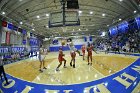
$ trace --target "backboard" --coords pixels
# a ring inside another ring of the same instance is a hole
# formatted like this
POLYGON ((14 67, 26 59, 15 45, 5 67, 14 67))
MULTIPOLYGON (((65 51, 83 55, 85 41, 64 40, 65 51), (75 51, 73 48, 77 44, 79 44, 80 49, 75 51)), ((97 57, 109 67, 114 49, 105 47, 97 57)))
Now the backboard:
POLYGON ((63 22, 63 13, 61 12, 55 12, 50 14, 49 23, 49 27, 51 28, 52 27, 56 27, 69 26, 75 26, 80 25, 80 20, 79 19, 78 12, 76 11, 65 11, 65 19, 63 22))

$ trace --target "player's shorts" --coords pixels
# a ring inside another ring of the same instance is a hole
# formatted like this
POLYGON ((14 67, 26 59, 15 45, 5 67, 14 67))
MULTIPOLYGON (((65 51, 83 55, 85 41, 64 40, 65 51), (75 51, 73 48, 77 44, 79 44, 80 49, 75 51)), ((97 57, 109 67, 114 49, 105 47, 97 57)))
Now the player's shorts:
POLYGON ((65 59, 63 58, 58 58, 59 62, 65 61, 65 59))
POLYGON ((72 58, 75 58, 76 57, 76 53, 74 52, 72 52, 70 53, 72 58))
POLYGON ((85 55, 85 51, 82 51, 83 55, 85 55))
POLYGON ((88 56, 92 56, 92 53, 88 53, 88 56))
POLYGON ((46 55, 39 55, 39 61, 42 62, 44 60, 45 56, 46 55))

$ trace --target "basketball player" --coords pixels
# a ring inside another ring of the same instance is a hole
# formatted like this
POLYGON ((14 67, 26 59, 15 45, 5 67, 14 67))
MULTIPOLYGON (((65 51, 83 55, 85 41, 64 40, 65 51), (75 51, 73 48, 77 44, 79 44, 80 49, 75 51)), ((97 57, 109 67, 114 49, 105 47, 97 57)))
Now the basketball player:
POLYGON ((71 59, 70 66, 74 66, 72 67, 75 68, 75 61, 76 53, 75 53, 77 50, 74 46, 72 42, 71 41, 68 45, 70 50, 71 59))
POLYGON ((84 61, 85 59, 84 60, 85 57, 85 51, 86 49, 85 44, 81 47, 83 58, 84 61))
POLYGON ((0 71, 1 81, 2 79, 2 73, 6 82, 6 84, 9 84, 8 80, 6 76, 5 71, 3 65, 3 57, 4 56, 0 55, 0 71))
POLYGON ((70 41, 67 45, 69 46, 70 50, 72 49, 80 55, 78 56, 82 56, 79 50, 75 48, 74 44, 73 43, 71 38, 68 40, 70 41))
POLYGON ((87 51, 88 53, 87 59, 88 59, 88 65, 92 65, 92 52, 93 48, 92 44, 88 43, 87 51), (91 61, 90 63, 89 61, 90 59, 91 61))
POLYGON ((46 52, 45 52, 43 47, 42 46, 41 44, 39 51, 39 55, 40 67, 39 71, 42 72, 43 72, 42 68, 43 66, 43 69, 47 69, 45 66, 45 61, 44 61, 46 54, 46 52))
POLYGON ((56 71, 60 71, 59 68, 62 64, 62 61, 64 61, 64 68, 66 68, 66 61, 63 57, 64 55, 61 47, 59 48, 59 52, 58 59, 60 64, 57 66, 56 71))
POLYGON ((107 44, 104 44, 104 48, 105 54, 109 53, 107 51, 107 44))
POLYGON ((92 42, 91 44, 88 42, 87 46, 88 45, 90 44, 92 47, 93 49, 92 50, 97 54, 98 54, 96 50, 94 48, 92 42))
POLYGON ((126 51, 125 55, 128 54, 126 55, 130 54, 130 43, 128 42, 127 41, 125 47, 126 51))

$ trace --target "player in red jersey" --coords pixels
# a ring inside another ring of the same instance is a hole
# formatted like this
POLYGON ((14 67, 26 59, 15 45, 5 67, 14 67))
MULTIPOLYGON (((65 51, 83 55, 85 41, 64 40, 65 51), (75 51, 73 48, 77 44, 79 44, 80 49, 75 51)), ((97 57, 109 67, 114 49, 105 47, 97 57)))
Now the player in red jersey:
POLYGON ((86 48, 85 43, 81 48, 83 56, 83 60, 85 60, 85 52, 86 48))
POLYGON ((92 44, 89 43, 87 49, 88 55, 87 59, 88 59, 88 65, 92 65, 92 54, 93 48, 92 44), (89 61, 90 59, 91 61, 90 63, 89 61))
POLYGON ((73 66, 74 69, 75 67, 75 59, 76 55, 75 51, 71 51, 70 53, 71 55, 71 59, 70 66, 73 66), (73 65, 72 64, 73 61, 73 65))
POLYGON ((66 60, 62 57, 66 55, 63 54, 62 48, 60 48, 59 51, 58 59, 60 64, 57 66, 56 71, 60 71, 59 68, 62 64, 62 61, 64 61, 64 68, 66 68, 66 60))
POLYGON ((74 66, 72 67, 75 68, 75 62, 76 52, 77 50, 71 41, 69 44, 66 44, 69 46, 71 58, 70 66, 74 66))

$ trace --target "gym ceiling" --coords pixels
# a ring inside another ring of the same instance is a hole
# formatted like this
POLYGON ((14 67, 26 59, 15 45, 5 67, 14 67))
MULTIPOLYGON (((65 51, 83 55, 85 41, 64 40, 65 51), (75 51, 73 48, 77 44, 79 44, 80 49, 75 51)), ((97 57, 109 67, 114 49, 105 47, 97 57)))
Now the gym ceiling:
POLYGON ((128 20, 135 17, 139 15, 140 7, 140 1, 138 0, 78 0, 79 6, 78 13, 81 13, 79 14, 80 22, 80 26, 75 26, 57 27, 49 28, 48 25, 49 18, 49 14, 53 12, 60 12, 62 6, 60 2, 62 0, 0 0, 0 14, 2 17, 2 19, 5 19, 14 24, 23 28, 27 29, 27 30, 45 37, 54 36, 63 36, 82 35, 90 35, 99 36, 99 32, 100 33, 104 31, 107 32, 108 28, 125 20, 128 20))

